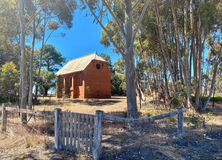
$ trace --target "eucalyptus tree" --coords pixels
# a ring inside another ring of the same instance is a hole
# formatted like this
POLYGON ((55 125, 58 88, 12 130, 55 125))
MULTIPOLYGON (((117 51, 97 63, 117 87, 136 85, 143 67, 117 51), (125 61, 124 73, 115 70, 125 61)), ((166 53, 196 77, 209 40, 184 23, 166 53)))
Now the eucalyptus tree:
MULTIPOLYGON (((27 80, 26 69, 25 42, 25 34, 28 28, 32 21, 34 21, 36 16, 39 15, 43 15, 43 19, 46 20, 47 16, 49 16, 54 15, 53 19, 57 19, 60 23, 65 25, 69 28, 73 27, 72 26, 72 21, 73 17, 74 9, 76 9, 76 1, 74 0, 55 0, 57 1, 49 0, 41 0, 35 1, 38 6, 38 10, 34 15, 34 10, 31 19, 28 15, 30 14, 24 14, 25 12, 28 13, 30 10, 30 6, 34 6, 32 0, 32 2, 23 0, 18 0, 18 9, 20 25, 21 41, 21 62, 20 71, 21 79, 20 77, 21 98, 20 107, 22 108, 26 108, 27 85, 26 78, 27 80), (41 14, 47 12, 49 14, 41 14), (30 5, 24 5, 26 4, 32 4, 30 5)), ((22 116, 21 115, 22 122, 26 123, 26 119, 27 119, 25 114, 21 114, 22 116)), ((30 61, 32 61, 31 58, 30 61)), ((34 7, 32 8, 35 9, 34 7)))
POLYGON ((159 38, 158 41, 160 45, 160 50, 164 57, 172 82, 179 80, 186 86, 187 90, 187 100, 188 108, 190 107, 191 95, 191 83, 192 77, 194 80, 193 92, 195 95, 195 109, 205 109, 203 102, 200 102, 201 91, 202 81, 202 76, 204 71, 202 66, 203 62, 204 47, 207 45, 206 40, 207 36, 212 35, 216 37, 221 34, 220 28, 222 23, 221 18, 221 4, 218 0, 208 1, 202 1, 184 0, 179 2, 177 1, 169 0, 165 1, 160 0, 156 1, 152 1, 152 14, 156 21, 157 34, 159 38), (191 59, 193 59, 192 64, 191 59), (177 71, 179 67, 179 72, 177 71), (193 69, 193 72, 190 71, 193 69))
POLYGON ((138 32, 140 25, 149 3, 149 0, 142 1, 140 0, 126 0, 122 1, 112 0, 105 0, 99 1, 93 0, 82 0, 83 3, 87 5, 95 19, 100 25, 109 38, 109 40, 115 48, 123 57, 125 61, 126 88, 127 100, 127 114, 129 118, 138 118, 138 113, 136 100, 136 96, 135 89, 136 91, 135 81, 135 77, 134 54, 134 46, 133 46, 135 39, 136 35, 138 32), (119 48, 118 44, 114 40, 113 34, 109 32, 109 30, 105 27, 105 23, 110 23, 110 22, 115 24, 119 31, 122 39, 124 42, 123 50, 120 46, 119 48), (135 10, 138 13, 133 14, 135 10), (112 20, 108 19, 112 16, 112 20))
POLYGON ((42 41, 42 46, 39 66, 38 70, 37 83, 35 93, 35 100, 37 100, 38 88, 38 84, 40 79, 40 75, 41 71, 43 55, 44 51, 44 46, 49 38, 55 30, 56 30, 60 27, 59 24, 60 24, 69 29, 71 28, 73 24, 72 22, 74 14, 74 10, 78 7, 77 6, 76 0, 57 0, 56 2, 52 0, 46 1, 48 0, 42 0, 40 5, 46 3, 47 3, 47 5, 44 9, 43 12, 43 16, 44 22, 43 22, 42 41), (48 24, 48 29, 52 31, 51 32, 46 40, 45 39, 45 31, 48 24))
POLYGON ((9 62, 13 61, 13 62, 16 66, 17 69, 19 69, 19 58, 20 54, 18 52, 18 48, 16 44, 19 42, 17 40, 19 36, 19 27, 18 22, 19 24, 19 18, 17 12, 18 12, 17 7, 16 1, 12 0, 3 0, 1 1, 0 2, 0 11, 1 9, 0 16, 0 66, 1 66, 7 62, 9 62))

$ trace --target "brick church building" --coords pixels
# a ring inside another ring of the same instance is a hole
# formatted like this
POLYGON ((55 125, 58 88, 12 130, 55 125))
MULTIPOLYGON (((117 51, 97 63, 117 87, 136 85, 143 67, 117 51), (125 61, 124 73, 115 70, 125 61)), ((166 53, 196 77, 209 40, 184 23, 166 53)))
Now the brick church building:
MULTIPOLYGON (((69 84, 71 92, 70 94, 70 98, 110 98, 111 96, 111 83, 110 81, 111 77, 111 73, 109 69, 106 64, 107 62, 95 52, 95 53, 84 56, 70 61, 58 71, 55 75, 58 78, 59 75, 62 75, 63 79, 63 94, 64 94, 66 86, 65 85, 69 84)), ((64 96, 60 94, 58 94, 58 84, 56 84, 56 98, 61 98, 64 96)))

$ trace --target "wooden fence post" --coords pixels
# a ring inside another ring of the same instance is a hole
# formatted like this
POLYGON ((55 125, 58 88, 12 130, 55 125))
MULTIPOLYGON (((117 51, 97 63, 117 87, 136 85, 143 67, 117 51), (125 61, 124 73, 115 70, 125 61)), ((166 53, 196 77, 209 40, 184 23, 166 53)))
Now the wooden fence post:
POLYGON ((60 108, 55 108, 54 113, 55 118, 54 123, 55 128, 54 133, 55 131, 54 135, 55 133, 55 149, 58 150, 62 149, 62 135, 63 137, 62 132, 62 112, 60 108))
POLYGON ((184 136, 184 125, 183 112, 183 108, 180 108, 176 111, 178 111, 178 136, 181 140, 184 136))
POLYGON ((7 103, 3 103, 2 106, 2 131, 6 131, 7 119, 7 114, 6 107, 8 107, 8 104, 7 103))
POLYGON ((105 112, 98 110, 97 109, 94 123, 94 137, 93 150, 93 154, 92 154, 94 159, 99 159, 100 153, 101 153, 101 149, 102 133, 102 129, 103 113, 105 112))

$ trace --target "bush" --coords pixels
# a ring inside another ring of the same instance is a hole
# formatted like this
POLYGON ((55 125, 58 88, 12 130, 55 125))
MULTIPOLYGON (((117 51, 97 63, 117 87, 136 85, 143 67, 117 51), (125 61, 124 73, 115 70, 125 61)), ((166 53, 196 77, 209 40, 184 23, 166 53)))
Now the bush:
POLYGON ((153 115, 151 113, 147 112, 146 115, 147 117, 151 117, 153 115))
POLYGON ((126 118, 127 118, 127 112, 123 112, 123 117, 126 118))
POLYGON ((212 97, 210 98, 210 101, 214 102, 212 101, 217 102, 218 102, 222 101, 222 97, 218 96, 214 97, 215 98, 212 97))
POLYGON ((193 115, 190 114, 187 120, 187 125, 190 126, 192 124, 196 126, 194 127, 198 127, 201 122, 200 120, 200 116, 199 115, 191 114, 193 115))
MULTIPOLYGON (((9 97, 7 96, 1 95, 0 98, 0 103, 8 103, 9 101, 9 97)), ((14 102, 18 101, 18 97, 11 95, 10 98, 10 102, 14 102)))
POLYGON ((209 112, 207 115, 206 120, 207 121, 213 120, 214 118, 213 114, 209 112))
POLYGON ((176 118, 175 117, 171 117, 169 118, 170 122, 171 123, 175 123, 176 122, 176 118))

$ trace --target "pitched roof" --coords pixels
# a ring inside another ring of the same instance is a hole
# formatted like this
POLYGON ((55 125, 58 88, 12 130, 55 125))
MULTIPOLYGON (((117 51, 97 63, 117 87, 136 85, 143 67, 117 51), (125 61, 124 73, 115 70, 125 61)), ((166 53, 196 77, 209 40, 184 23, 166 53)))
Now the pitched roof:
POLYGON ((103 58, 97 55, 97 52, 94 52, 94 53, 81 57, 71 60, 56 73, 54 74, 57 75, 62 75, 75 72, 82 71, 85 69, 92 60, 97 60, 101 61, 106 62, 103 58))

